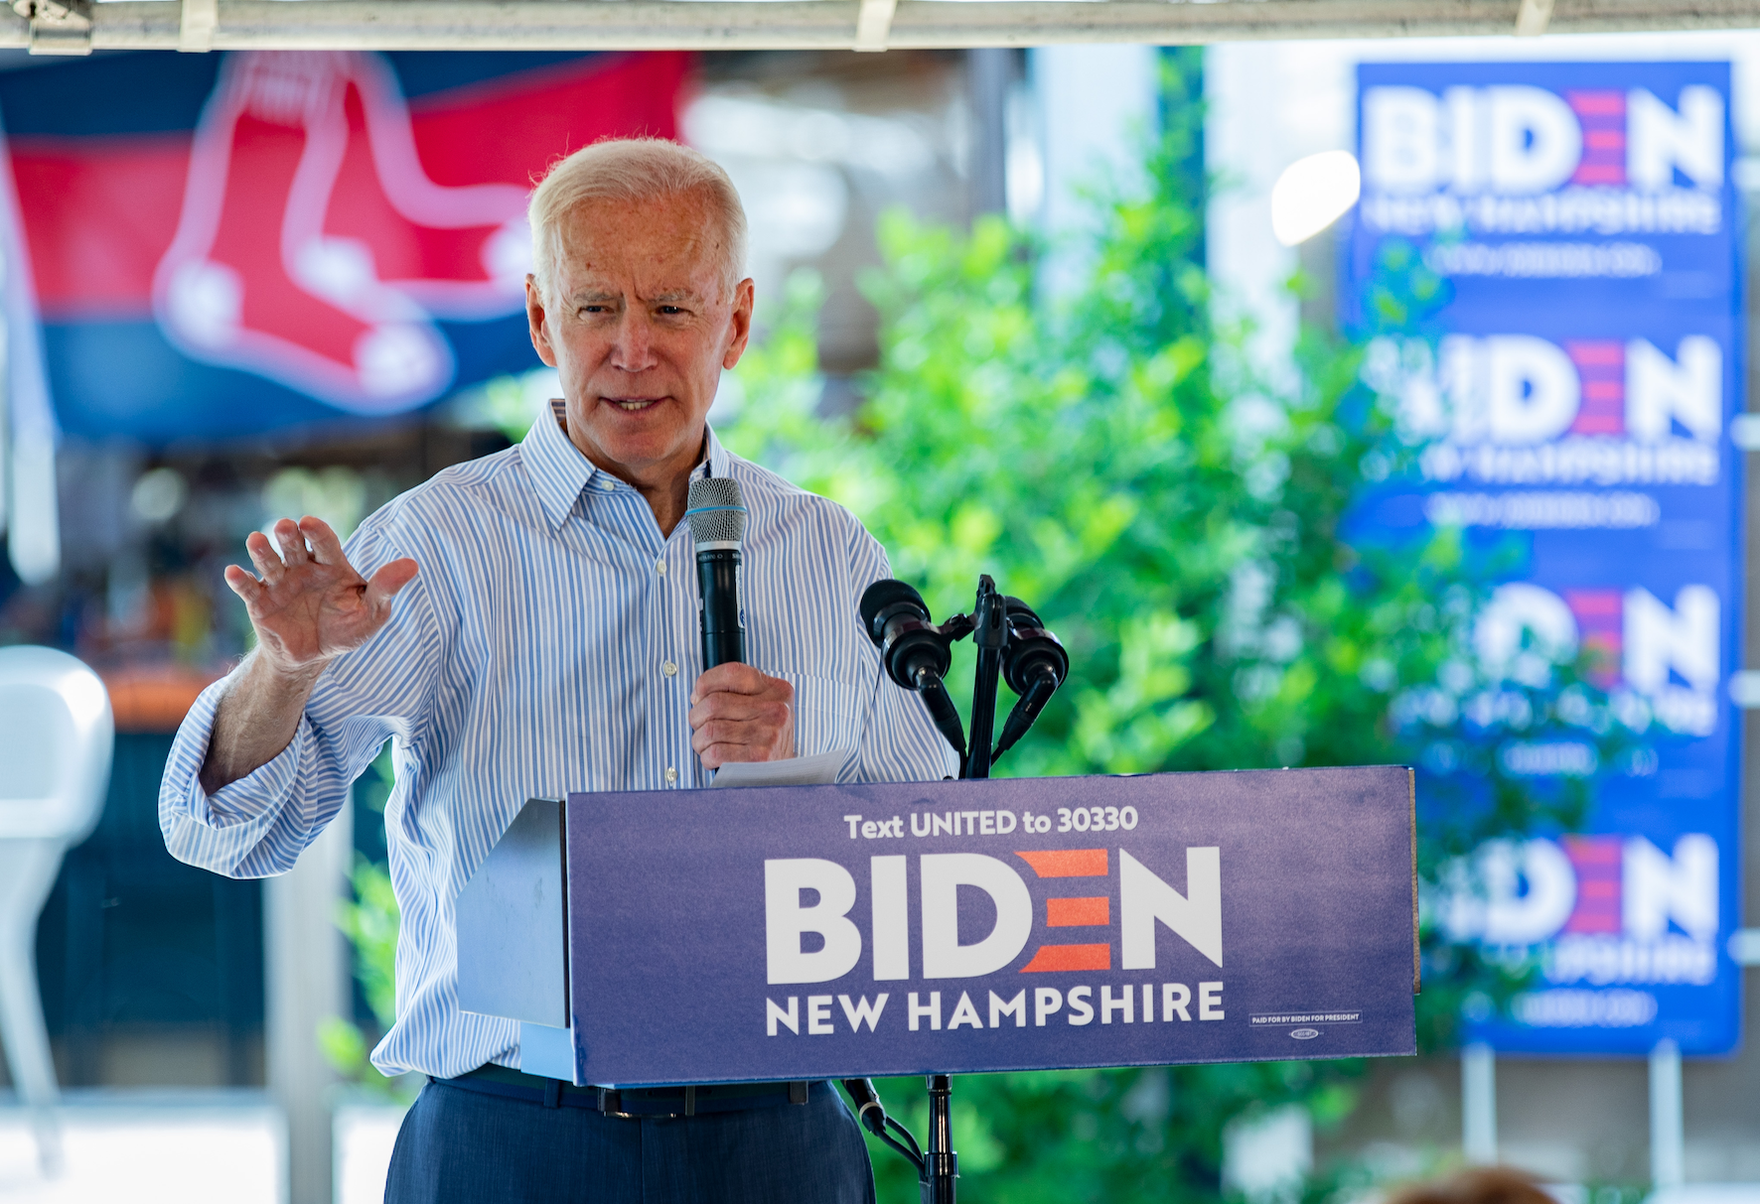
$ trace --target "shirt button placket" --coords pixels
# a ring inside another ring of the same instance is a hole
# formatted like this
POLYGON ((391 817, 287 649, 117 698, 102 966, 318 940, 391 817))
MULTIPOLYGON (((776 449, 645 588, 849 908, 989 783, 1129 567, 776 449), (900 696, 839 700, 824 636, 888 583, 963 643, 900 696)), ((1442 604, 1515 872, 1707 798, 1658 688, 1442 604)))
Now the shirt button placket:
POLYGON ((682 549, 683 568, 669 575, 668 580, 677 584, 674 588, 662 590, 666 605, 660 623, 675 647, 663 668, 667 676, 682 685, 675 719, 679 726, 676 741, 675 768, 683 777, 683 786, 696 784, 696 754, 691 744, 693 733, 688 720, 691 680, 684 672, 683 656, 689 651, 688 641, 696 639, 699 631, 694 586, 689 569, 690 543, 685 541, 668 547, 668 553, 682 549))
MULTIPOLYGON (((680 672, 676 649, 667 649, 670 654, 659 664, 665 686, 662 693, 664 713, 656 730, 667 733, 666 742, 674 748, 663 774, 665 784, 672 788, 679 784, 680 774, 678 756, 691 755, 687 697, 676 690, 680 672)), ((669 544, 655 561, 655 571, 659 580, 656 592, 658 603, 657 628, 669 644, 673 641, 674 590, 670 583, 678 579, 682 590, 684 579, 669 573, 668 556, 671 549, 669 544)))

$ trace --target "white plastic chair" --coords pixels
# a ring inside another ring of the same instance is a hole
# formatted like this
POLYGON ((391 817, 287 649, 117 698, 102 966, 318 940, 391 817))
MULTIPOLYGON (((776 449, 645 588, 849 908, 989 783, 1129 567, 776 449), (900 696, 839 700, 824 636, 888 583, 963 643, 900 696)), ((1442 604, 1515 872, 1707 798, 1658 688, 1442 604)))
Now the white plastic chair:
POLYGON ((33 1109, 40 1162, 45 1173, 54 1174, 60 1167, 59 1131, 54 1112, 58 1092, 34 965, 35 924, 54 883, 65 851, 85 838, 96 826, 106 794, 114 744, 114 723, 108 692, 92 669, 70 655, 43 647, 0 647, 0 1042, 4 1047, 11 1078, 24 1103, 33 1109))

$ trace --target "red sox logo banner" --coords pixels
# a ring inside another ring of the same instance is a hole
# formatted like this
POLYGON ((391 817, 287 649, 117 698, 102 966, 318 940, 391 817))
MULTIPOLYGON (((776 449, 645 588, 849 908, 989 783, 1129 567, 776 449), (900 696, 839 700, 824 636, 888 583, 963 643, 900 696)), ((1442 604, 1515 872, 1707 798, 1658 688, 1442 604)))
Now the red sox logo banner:
POLYGON ((388 67, 373 55, 345 53, 260 53, 230 58, 197 128, 178 233, 154 277, 154 309, 165 331, 186 355, 211 362, 249 367, 354 412, 387 412, 429 399, 450 382, 454 367, 449 347, 434 324, 434 316, 489 317, 519 309, 529 258, 524 189, 511 183, 442 187, 428 178, 414 146, 406 104, 388 67))
POLYGON ((531 254, 523 210, 533 181, 558 156, 609 135, 675 136, 677 97, 690 60, 686 55, 374 54, 329 52, 253 52, 213 56, 126 55, 55 66, 0 81, 0 106, 50 388, 64 430, 157 442, 192 435, 228 436, 349 415, 375 417, 412 409, 486 376, 537 366, 524 333, 523 282, 531 254), (90 97, 111 103, 44 105, 49 95, 90 97))

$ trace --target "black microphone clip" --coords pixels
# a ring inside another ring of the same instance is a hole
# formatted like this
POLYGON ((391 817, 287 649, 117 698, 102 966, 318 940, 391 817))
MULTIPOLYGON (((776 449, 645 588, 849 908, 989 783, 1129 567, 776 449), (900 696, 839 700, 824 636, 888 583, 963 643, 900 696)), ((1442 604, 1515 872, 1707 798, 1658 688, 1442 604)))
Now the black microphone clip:
POLYGON ((996 760, 1026 734, 1054 693, 1068 676, 1069 656, 1056 636, 1044 627, 1038 615, 1019 598, 1008 596, 1004 600, 1009 630, 1008 641, 1003 652, 1003 676, 1012 691, 1018 695, 1018 701, 1006 720, 992 757, 996 760))

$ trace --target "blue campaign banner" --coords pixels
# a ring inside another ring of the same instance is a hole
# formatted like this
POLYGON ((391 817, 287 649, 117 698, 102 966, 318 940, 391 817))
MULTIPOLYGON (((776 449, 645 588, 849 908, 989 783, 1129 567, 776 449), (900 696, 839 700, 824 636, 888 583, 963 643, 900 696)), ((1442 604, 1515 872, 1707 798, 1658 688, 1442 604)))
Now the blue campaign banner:
MULTIPOLYGON (((1734 255, 1739 205, 1732 175, 1734 140, 1729 114, 1730 74, 1728 63, 1474 63, 1364 63, 1358 66, 1358 136, 1364 189, 1348 243, 1348 278, 1358 284, 1367 278, 1379 249, 1390 238, 1422 246, 1429 264, 1451 280, 1454 312, 1496 312, 1514 303, 1533 313, 1561 306, 1594 310, 1698 308, 1733 314, 1741 285, 1734 255)), ((1343 299, 1352 314, 1360 292, 1347 282, 1343 299)))
POLYGON ((569 997, 578 1082, 629 1085, 1413 1054, 1416 922, 1411 771, 1402 767, 1372 768, 570 795, 566 807, 569 997))
MULTIPOLYGON (((1646 734, 1618 766, 1601 766, 1588 743, 1510 741, 1500 751, 1505 771, 1542 779, 1602 772, 1588 833, 1485 850, 1483 895, 1461 894, 1442 903, 1444 924, 1458 937, 1540 962, 1539 984, 1514 998, 1508 1017, 1470 1017, 1475 1036, 1509 1052, 1643 1053, 1670 1037, 1687 1053, 1726 1053, 1740 1040, 1740 973, 1724 946, 1739 922, 1738 751, 1726 683, 1737 664, 1742 577, 1741 462, 1727 435, 1742 381, 1742 314, 1727 63, 1427 63, 1359 66, 1358 134, 1365 189, 1345 247, 1340 309, 1356 322, 1388 251, 1410 245, 1447 281, 1446 301, 1423 336, 1375 339, 1366 360, 1366 380, 1399 398, 1407 434, 1428 440, 1417 480, 1381 490, 1359 516, 1358 539, 1400 538, 1445 523, 1509 557, 1510 569, 1475 634, 1486 667, 1519 677, 1524 647, 1591 654, 1619 715, 1646 734)), ((1450 774, 1449 749, 1439 744, 1421 763, 1421 773, 1450 774)), ((1463 704, 1492 712, 1500 702, 1490 693, 1463 704)))

